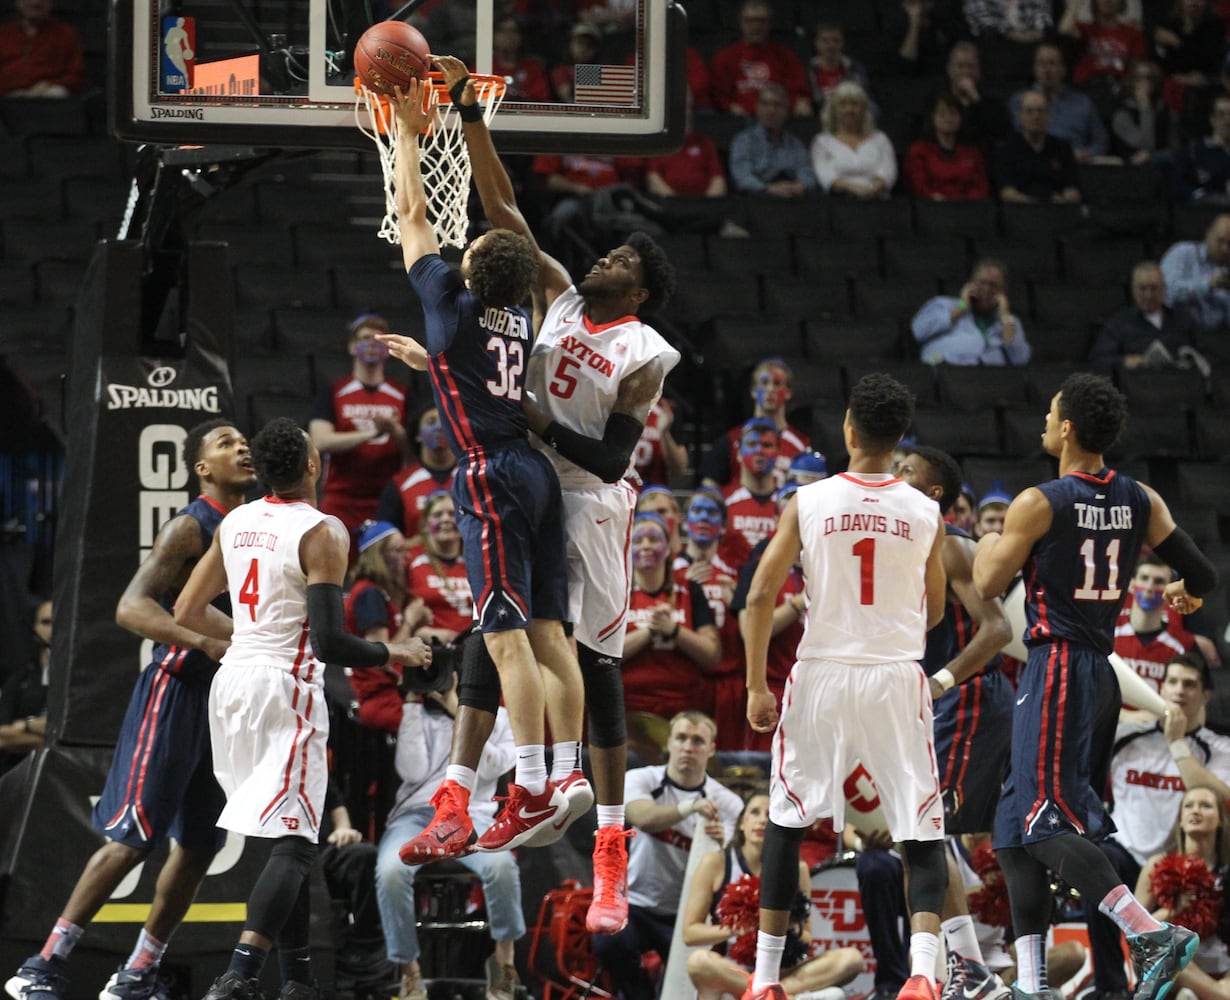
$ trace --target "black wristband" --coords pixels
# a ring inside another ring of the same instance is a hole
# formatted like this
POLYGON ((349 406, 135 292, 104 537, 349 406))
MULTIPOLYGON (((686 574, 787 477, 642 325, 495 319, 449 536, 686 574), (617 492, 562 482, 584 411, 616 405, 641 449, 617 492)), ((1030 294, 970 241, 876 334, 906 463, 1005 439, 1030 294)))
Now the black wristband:
POLYGON ((676 621, 674 631, 670 635, 666 637, 669 641, 674 641, 678 637, 681 627, 681 623, 677 622, 676 621))
POLYGON ((466 75, 454 83, 449 89, 449 95, 452 102, 457 111, 459 118, 464 122, 475 122, 481 120, 483 116, 483 108, 477 101, 471 105, 465 105, 461 101, 465 86, 470 82, 470 77, 466 75))

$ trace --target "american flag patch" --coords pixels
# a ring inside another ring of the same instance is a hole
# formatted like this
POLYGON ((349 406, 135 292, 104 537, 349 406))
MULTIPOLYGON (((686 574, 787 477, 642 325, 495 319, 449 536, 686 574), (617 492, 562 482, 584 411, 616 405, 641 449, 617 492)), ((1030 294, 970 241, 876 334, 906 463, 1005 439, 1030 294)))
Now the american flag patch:
POLYGON ((580 104, 631 105, 635 104, 636 88, 636 67, 592 64, 577 64, 575 68, 575 102, 580 104))

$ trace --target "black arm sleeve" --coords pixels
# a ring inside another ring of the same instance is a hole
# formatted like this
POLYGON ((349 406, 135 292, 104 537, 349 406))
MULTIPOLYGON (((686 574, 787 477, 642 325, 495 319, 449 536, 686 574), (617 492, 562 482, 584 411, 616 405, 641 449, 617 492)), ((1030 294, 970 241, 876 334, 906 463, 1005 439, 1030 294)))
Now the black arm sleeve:
POLYGON ((542 433, 542 439, 564 457, 607 483, 617 482, 627 471, 632 454, 643 430, 643 424, 631 416, 620 413, 611 413, 607 420, 602 440, 586 436, 564 427, 553 420, 542 433))
POLYGON ((382 643, 374 643, 349 634, 345 629, 345 615, 341 588, 335 584, 312 584, 307 587, 307 607, 310 626, 310 637, 313 653, 320 662, 355 667, 373 667, 385 665, 389 659, 388 648, 382 643))
POLYGON ((1215 567, 1201 551, 1185 530, 1176 526, 1175 530, 1163 541, 1154 546, 1154 550, 1159 557, 1176 570, 1183 580, 1186 591, 1193 596, 1202 597, 1211 591, 1217 584, 1217 573, 1215 567))

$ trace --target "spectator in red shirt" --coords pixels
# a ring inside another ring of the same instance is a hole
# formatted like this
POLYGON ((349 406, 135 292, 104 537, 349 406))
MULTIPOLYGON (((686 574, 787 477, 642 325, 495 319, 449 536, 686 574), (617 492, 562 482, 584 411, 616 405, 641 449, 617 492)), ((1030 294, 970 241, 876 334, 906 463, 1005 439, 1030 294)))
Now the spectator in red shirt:
POLYGON ((1144 36, 1140 29, 1123 21, 1126 0, 1092 0, 1093 21, 1078 21, 1077 17, 1082 0, 1070 0, 1058 27, 1059 33, 1075 40, 1077 56, 1073 74, 1073 83, 1082 87, 1099 80, 1123 81, 1127 79, 1131 62, 1146 58, 1146 46, 1144 36))
POLYGON ((424 507, 422 519, 421 550, 409 560, 408 587, 416 605, 421 603, 422 612, 411 634, 426 641, 450 642, 469 627, 473 619, 473 601, 463 557, 462 537, 457 528, 455 506, 450 492, 441 490, 430 495, 424 507))
POLYGON ((599 61, 602 39, 600 31, 593 24, 578 22, 571 30, 568 49, 568 59, 556 65, 549 74, 557 101, 564 103, 574 103, 575 71, 577 64, 593 64, 599 61))
POLYGON ((719 50, 713 57, 711 77, 714 103, 718 111, 748 117, 755 115, 758 94, 763 84, 770 81, 783 85, 789 96, 792 114, 796 116, 810 116, 812 111, 806 72, 797 55, 791 49, 768 40, 772 24, 772 7, 764 0, 744 0, 740 14, 741 39, 719 50))
POLYGON ((16 0, 16 19, 0 25, 0 96, 62 98, 82 91, 85 81, 85 60, 81 38, 75 26, 51 16, 52 0, 16 0))
POLYGON ((690 96, 687 102, 684 145, 677 152, 664 156, 652 158, 646 163, 646 189, 651 196, 681 196, 721 198, 727 194, 727 183, 720 156, 714 143, 706 134, 695 130, 690 96))
POLYGON ((721 642, 707 598, 699 585, 672 574, 667 524, 655 514, 638 514, 634 520, 632 536, 633 577, 622 671, 627 712, 650 712, 668 718, 683 710, 698 709, 707 713, 712 707, 712 686, 706 674, 718 665, 721 655, 721 642))
POLYGON ((436 491, 450 489, 457 460, 446 440, 439 412, 433 405, 424 410, 416 422, 416 440, 418 444, 417 457, 397 473, 381 492, 376 518, 395 524, 412 542, 420 533, 420 516, 428 497, 436 491))
POLYGON ((983 200, 989 197, 990 189, 985 163, 978 147, 959 140, 964 116, 960 102, 949 93, 940 93, 934 101, 929 119, 924 128, 924 136, 912 143, 907 152, 905 164, 905 181, 910 194, 916 198, 935 201, 983 200))
POLYGON ((512 81, 506 93, 506 99, 511 101, 550 102, 552 98, 552 91, 544 63, 539 58, 521 54, 522 34, 516 18, 509 16, 497 18, 493 31, 492 73, 506 77, 512 81))
POLYGON ((689 92, 692 98, 694 108, 698 111, 705 113, 712 113, 711 79, 709 69, 703 56, 695 46, 689 46, 687 52, 688 65, 687 74, 689 92))
POLYGON ((329 461, 319 509, 340 519, 353 536, 363 521, 374 518, 382 488, 411 456, 405 425, 407 392, 405 385, 385 379, 384 368, 390 349, 375 339, 376 334, 390 332, 386 320, 374 314, 362 314, 350 324, 347 351, 353 359, 352 372, 324 387, 309 419, 308 430, 313 444, 329 461))
MULTIPOLYGON (((407 599, 406 539, 391 523, 367 522, 358 540, 359 557, 350 575, 350 587, 345 606, 347 632, 373 642, 401 642, 409 638, 415 621, 403 614, 407 599)), ((390 664, 385 667, 357 669, 348 672, 358 703, 358 719, 364 725, 396 735, 401 722, 403 697, 398 688, 402 669, 401 664, 390 664)))

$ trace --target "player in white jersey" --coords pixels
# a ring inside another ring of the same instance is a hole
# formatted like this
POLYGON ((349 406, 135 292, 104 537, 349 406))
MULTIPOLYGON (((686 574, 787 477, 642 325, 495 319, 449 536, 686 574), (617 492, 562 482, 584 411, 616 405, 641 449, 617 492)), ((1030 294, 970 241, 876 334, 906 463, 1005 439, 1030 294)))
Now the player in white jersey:
POLYGON ((215 774, 228 799, 218 825, 245 835, 275 840, 269 858, 250 895, 244 929, 227 971, 214 982, 205 1000, 252 1000, 261 995, 257 981, 270 948, 277 943, 284 975, 281 1000, 315 1000, 308 955, 309 904, 307 875, 314 860, 327 778, 326 749, 328 718, 323 689, 323 663, 376 668, 394 660, 410 667, 430 664, 430 648, 418 638, 391 644, 371 643, 346 634, 341 589, 348 562, 349 537, 341 522, 314 507, 321 462, 319 452, 293 420, 272 420, 251 442, 251 456, 258 476, 273 493, 225 517, 175 605, 176 622, 231 642, 210 691, 210 727, 215 774), (209 603, 222 589, 229 589, 234 620, 212 610, 209 603))
POLYGON ((893 449, 908 430, 914 412, 910 390, 883 374, 862 377, 851 393, 843 428, 850 459, 848 472, 801 487, 784 511, 752 581, 743 622, 748 680, 748 720, 758 733, 777 728, 773 738, 770 822, 765 839, 756 970, 743 1000, 786 1000, 780 982, 781 955, 798 877, 799 846, 803 833, 818 818, 831 816, 837 829, 843 824, 845 786, 866 774, 875 782, 892 838, 900 843, 910 864, 911 972, 899 1000, 934 1000, 940 914, 947 882, 942 802, 934 752, 931 696, 921 665, 927 629, 942 620, 947 583, 942 558, 944 527, 937 503, 890 473, 893 449), (795 562, 803 566, 807 603, 804 634, 784 693, 781 717, 766 681, 766 660, 776 596, 795 562))
MULTIPOLYGON (((664 379, 681 355, 636 315, 664 305, 674 287, 674 272, 661 250, 646 234, 638 233, 600 259, 577 286, 560 263, 542 252, 535 302, 536 342, 526 373, 528 427, 542 439, 562 481, 568 550, 569 608, 585 690, 598 808, 598 830, 594 853, 595 891, 586 926, 594 933, 614 933, 627 921, 627 835, 624 829, 624 774, 626 770, 626 736, 620 668, 630 587, 630 538, 635 492, 623 481, 650 410, 661 395, 664 379)), ((465 64, 450 57, 433 57, 458 107, 484 212, 492 225, 533 239, 476 105, 465 64)), ((595 795, 579 766, 582 720, 551 717, 553 763, 550 777, 569 798, 569 814, 526 842, 532 847, 547 843, 590 807, 595 795)), ((478 684, 464 684, 454 764, 475 767, 493 720, 490 688, 499 681, 492 668, 478 684)), ((545 678, 548 710, 555 701, 551 678, 545 678)))

